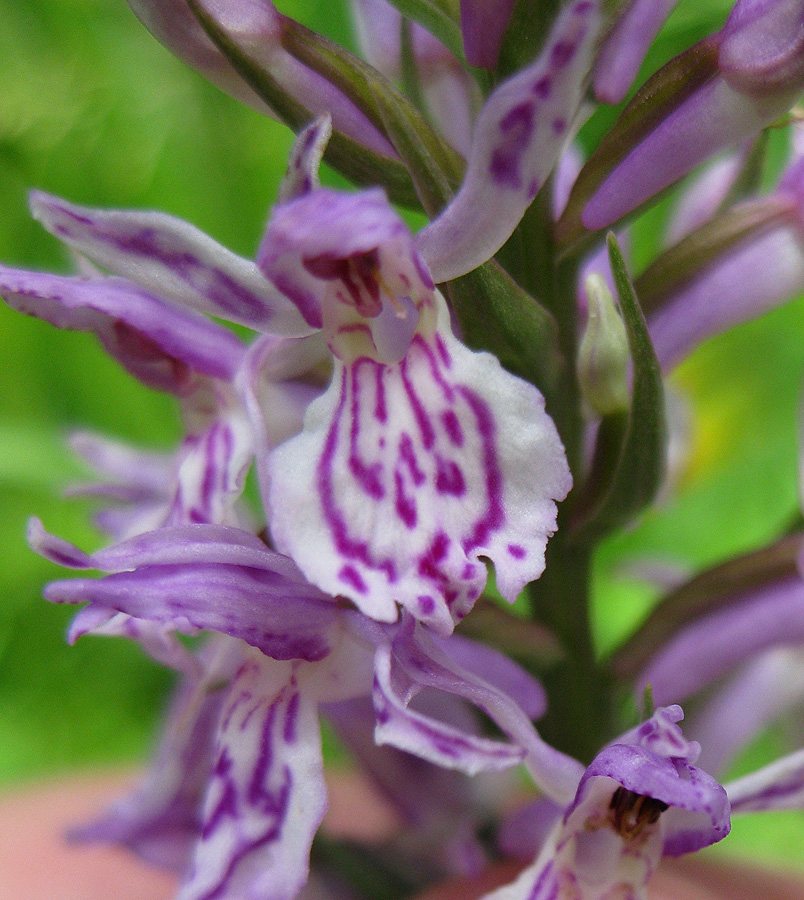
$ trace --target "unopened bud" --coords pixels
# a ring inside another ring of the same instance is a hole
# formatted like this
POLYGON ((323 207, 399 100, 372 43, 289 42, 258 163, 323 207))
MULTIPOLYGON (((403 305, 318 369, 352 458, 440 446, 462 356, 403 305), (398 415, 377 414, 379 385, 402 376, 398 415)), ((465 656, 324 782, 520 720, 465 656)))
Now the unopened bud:
POLYGON ((616 307, 612 294, 605 281, 599 274, 593 273, 586 278, 585 287, 588 300, 588 319, 579 348, 577 364, 579 382, 583 398, 594 411, 603 416, 626 410, 630 401, 627 376, 629 357, 628 338, 624 322, 616 307))

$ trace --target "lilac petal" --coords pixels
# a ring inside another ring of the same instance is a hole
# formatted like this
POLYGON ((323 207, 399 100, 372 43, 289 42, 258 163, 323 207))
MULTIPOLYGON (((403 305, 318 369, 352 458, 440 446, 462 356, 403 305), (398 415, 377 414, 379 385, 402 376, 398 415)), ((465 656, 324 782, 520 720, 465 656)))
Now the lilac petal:
POLYGON ((583 166, 584 161, 581 150, 576 143, 570 143, 558 161, 554 175, 552 209, 553 218, 557 221, 562 214, 567 204, 571 190, 583 166))
MULTIPOLYGON (((393 643, 392 656, 381 646, 378 650, 377 661, 382 663, 384 683, 388 690, 396 692, 393 702, 399 715, 399 702, 405 706, 420 689, 431 688, 469 700, 487 715, 525 756, 525 762, 538 787, 547 795, 558 802, 565 803, 573 796, 583 770, 579 763, 550 747, 542 741, 529 719, 511 698, 485 680, 465 670, 444 653, 433 635, 421 626, 413 627, 412 619, 407 617, 393 643)), ((398 717, 397 723, 404 738, 416 743, 415 727, 405 736, 405 722, 398 717)), ((378 714, 378 738, 384 726, 378 714)), ((380 698, 375 694, 375 707, 380 698)), ((410 752, 419 752, 409 747, 410 752)))
POLYGON ((570 132, 570 127, 580 105, 600 22, 599 4, 590 0, 576 0, 558 17, 539 60, 497 88, 488 98, 476 122, 466 176, 461 190, 440 216, 419 234, 418 247, 437 283, 466 274, 493 256, 510 236, 557 161, 570 132))
POLYGON ((297 685, 292 665, 253 658, 245 663, 232 686, 221 719, 209 788, 204 802, 202 826, 192 865, 177 900, 252 900, 269 897, 279 900, 293 900, 308 877, 310 845, 327 807, 320 733, 316 702, 297 685))
MULTIPOLYGON (((385 0, 351 0, 358 42, 362 56, 375 68, 391 80, 398 80, 401 76, 401 60, 400 39, 402 18, 398 10, 385 0)), ((436 71, 447 65, 454 66, 457 62, 447 48, 423 27, 411 22, 413 52, 420 78, 425 81, 436 71)))
POLYGON ((470 65, 490 69, 496 68, 503 39, 515 5, 515 0, 460 0, 461 29, 463 36, 466 60, 470 65))
POLYGON ((234 567, 200 564, 189 568, 171 566, 149 567, 136 572, 115 573, 100 579, 77 579, 51 582, 45 589, 45 598, 56 603, 89 603, 117 610, 139 619, 170 624, 182 631, 188 627, 220 632, 242 639, 272 658, 320 660, 331 652, 325 629, 334 621, 336 606, 305 596, 303 589, 289 589, 274 577, 258 571, 239 570, 234 567))
POLYGON ((378 298, 383 287, 376 278, 382 273, 385 282, 394 286, 398 282, 399 296, 410 296, 419 286, 431 292, 433 286, 428 274, 423 270, 407 227, 390 206, 383 191, 375 189, 349 194, 321 188, 275 209, 258 254, 258 264, 279 289, 291 299, 311 326, 320 328, 332 313, 331 307, 350 304, 367 317, 374 318, 380 311, 378 298), (385 263, 385 257, 391 257, 392 265, 385 263))
POLYGON ((332 132, 332 121, 328 113, 316 119, 300 131, 290 152, 286 174, 279 188, 278 203, 284 203, 315 190, 319 187, 319 167, 332 132))
POLYGON ((30 194, 31 214, 53 235, 113 274, 124 277, 150 292, 203 313, 213 315, 257 329, 299 337, 309 331, 293 305, 260 273, 255 263, 236 255, 190 224, 165 213, 134 210, 108 210, 85 208, 37 191, 30 194))
POLYGON ((702 745, 701 765, 708 771, 715 773, 722 771, 740 749, 745 746, 768 725, 788 710, 798 705, 804 698, 804 663, 800 651, 779 648, 771 651, 747 663, 724 687, 720 688, 712 699, 694 719, 690 729, 702 745))
POLYGON ((582 216, 583 226, 592 231, 606 228, 654 196, 720 150, 746 141, 786 112, 797 98, 797 93, 788 92, 763 98, 748 97, 734 90, 721 75, 707 81, 669 115, 620 162, 602 183, 585 207, 582 216))
POLYGON ((776 645, 785 645, 804 640, 804 583, 799 579, 791 579, 771 586, 702 619, 679 632, 654 658, 640 677, 639 685, 651 684, 658 703, 668 699, 681 700, 711 683, 751 656, 776 645))
POLYGON ((694 176, 690 184, 686 187, 673 212, 667 230, 665 240, 666 246, 672 246, 711 219, 724 202, 743 168, 747 149, 742 149, 725 155, 714 161, 702 172, 694 176))
POLYGON ((502 770, 522 763, 526 754, 521 748, 495 740, 470 735, 407 707, 415 683, 395 666, 390 646, 378 648, 375 667, 374 704, 377 721, 375 739, 378 744, 389 744, 437 765, 474 775, 481 771, 502 770))
MULTIPOLYGON (((395 156, 393 149, 359 109, 325 79, 299 63, 280 46, 281 17, 267 0, 240 0, 235 4, 218 0, 208 0, 202 4, 236 44, 249 52, 256 62, 264 67, 282 90, 316 116, 330 113, 335 128, 367 147, 385 155, 395 156)), ((135 13, 152 34, 170 50, 234 97, 263 111, 271 112, 236 72, 202 29, 185 0, 127 0, 135 13)))
POLYGON ((804 2, 800 0, 738 0, 721 34, 718 59, 719 67, 731 84, 739 89, 761 95, 776 90, 798 86, 799 91, 804 80, 804 2))
POLYGON ((70 449, 98 473, 121 485, 136 489, 153 496, 164 494, 165 485, 172 476, 172 455, 168 454, 142 451, 102 435, 87 431, 74 431, 67 440, 70 449))
POLYGON ((362 357, 348 368, 338 363, 331 387, 309 409, 303 433, 279 447, 269 459, 271 533, 279 548, 295 559, 307 578, 327 593, 348 595, 367 616, 389 623, 397 618, 397 602, 445 634, 470 610, 487 581, 481 555, 495 563, 498 589, 510 601, 543 571, 546 540, 555 531, 556 499, 563 499, 572 483, 560 440, 539 392, 505 371, 491 354, 471 352, 452 336, 446 304, 438 294, 439 322, 432 337, 416 336, 405 359, 393 367, 362 357))
POLYGON ((793 227, 782 227, 743 243, 708 268, 696 279, 684 286, 660 311, 648 318, 649 329, 660 364, 665 372, 670 370, 704 340, 737 324, 755 318, 798 295, 804 287, 804 246, 797 229, 793 227))
MULTIPOLYGON (((176 636, 174 626, 170 623, 160 623, 139 619, 101 607, 97 607, 90 605, 82 610, 74 617, 68 632, 68 643, 73 644, 78 638, 89 634, 99 636, 122 637, 136 641, 151 658, 165 666, 189 675, 198 675, 198 663, 190 652, 176 636)), ((182 629, 186 634, 192 629, 182 629)))
POLYGON ((45 590, 45 597, 54 602, 89 603, 153 622, 171 624, 181 630, 190 627, 217 631, 237 637, 261 649, 266 655, 280 659, 322 660, 331 650, 328 633, 338 614, 334 604, 301 579, 292 562, 265 548, 258 539, 237 529, 200 525, 159 529, 98 552, 92 558, 92 566, 114 571, 102 579, 80 579, 52 582, 45 590))
POLYGON ((725 785, 734 813, 754 811, 800 809, 804 804, 804 750, 800 750, 738 780, 729 782, 725 785))
POLYGON ((82 569, 94 568, 93 558, 65 540, 56 537, 48 533, 39 518, 33 517, 28 521, 27 534, 27 540, 32 550, 55 564, 69 568, 82 569))
POLYGON ((225 380, 232 379, 241 361, 244 349, 239 340, 227 330, 192 311, 182 309, 147 293, 124 281, 110 278, 96 281, 0 267, 0 292, 7 303, 19 311, 44 319, 57 327, 96 333, 107 351, 133 374, 150 386, 180 392, 186 391, 193 371, 225 380))
POLYGON ((677 4, 679 0, 636 0, 617 24, 613 32, 607 39, 596 65, 594 84, 595 95, 602 102, 613 104, 619 103, 625 96, 635 78, 651 44, 663 24, 677 4))
POLYGON ((457 665, 470 673, 483 679, 495 688, 510 697, 530 719, 537 720, 543 716, 547 708, 547 698, 546 693, 540 682, 508 656, 478 641, 462 637, 456 634, 447 639, 438 639, 438 645, 457 665))

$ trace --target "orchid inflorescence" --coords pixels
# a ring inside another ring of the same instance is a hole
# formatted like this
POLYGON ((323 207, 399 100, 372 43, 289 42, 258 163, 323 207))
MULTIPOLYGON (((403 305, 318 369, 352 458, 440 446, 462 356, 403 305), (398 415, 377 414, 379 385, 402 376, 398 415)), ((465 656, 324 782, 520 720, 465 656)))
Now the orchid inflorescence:
MULTIPOLYGON (((120 842, 150 861, 181 872, 180 900, 290 900, 306 891, 327 799, 319 718, 329 722, 366 778, 378 785, 408 824, 406 840, 358 859, 406 859, 408 892, 451 874, 473 874, 505 855, 533 854, 516 880, 486 896, 506 900, 643 898, 660 858, 694 852, 727 837, 731 814, 804 805, 804 749, 723 786, 715 776, 762 727, 803 698, 804 583, 798 571, 801 531, 672 585, 648 618, 604 661, 595 657, 589 621, 591 561, 598 542, 628 526, 674 483, 668 452, 675 424, 662 379, 701 342, 804 291, 804 143, 787 115, 804 91, 804 1, 738 0, 722 29, 679 55, 636 89, 613 126, 584 161, 575 138, 596 105, 621 103, 632 88, 649 47, 676 4, 671 0, 497 0, 353 0, 354 23, 367 62, 283 15, 266 0, 128 0, 138 16, 162 43, 237 98, 287 123, 298 135, 255 261, 239 257, 187 223, 158 212, 90 209, 34 191, 32 215, 81 260, 81 275, 57 275, 0 267, 0 292, 10 306, 64 328, 93 332, 112 356, 144 384, 177 397, 186 435, 172 454, 159 455, 83 432, 71 444, 99 478, 79 490, 101 500, 97 523, 109 543, 90 554, 30 522, 32 549, 61 566, 104 574, 53 581, 44 594, 53 603, 84 603, 69 633, 126 636, 181 675, 154 764, 137 790, 80 833, 85 839, 120 842), (640 211, 687 175, 657 257, 631 282, 621 246, 640 211), (477 776, 523 766, 540 797, 513 814, 482 800, 477 776), (793 131, 792 158, 772 191, 757 190, 768 128, 793 131), (359 186, 347 192, 320 185, 322 159, 359 186), (414 235, 393 205, 425 212, 430 222, 414 235), (639 722, 623 713, 622 694, 649 700, 639 722), (252 466, 259 481, 260 514, 242 496, 252 466), (686 737, 680 701, 695 711, 686 737), (524 596, 524 616, 506 606, 524 596)), ((318 879, 337 896, 371 896, 331 859, 318 879)))

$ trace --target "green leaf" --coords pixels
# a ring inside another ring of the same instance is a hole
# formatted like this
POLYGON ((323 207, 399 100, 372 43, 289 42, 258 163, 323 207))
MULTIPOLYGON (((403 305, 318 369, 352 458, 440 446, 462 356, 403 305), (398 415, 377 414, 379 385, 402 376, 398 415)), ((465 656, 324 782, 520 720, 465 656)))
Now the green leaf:
POLYGON ((717 71, 717 47, 714 41, 705 40, 678 56, 660 70, 642 86, 626 106, 612 129, 607 133, 581 171, 574 185, 564 211, 556 227, 556 241, 566 251, 592 236, 582 224, 581 215, 586 205, 612 171, 617 167, 641 141, 717 71))
POLYGON ((656 259, 636 281, 635 286, 645 314, 653 314, 662 308, 679 290, 685 283, 698 276, 720 257, 730 252, 743 241, 758 237, 788 220, 795 221, 795 201, 779 196, 770 196, 743 203, 719 215, 691 233, 656 259))
MULTIPOLYGON (((407 207, 418 208, 420 204, 409 174, 403 163, 370 150, 334 128, 324 158, 345 177, 359 185, 383 185, 393 201, 407 207)), ((197 0, 186 0, 204 30, 246 82, 294 132, 298 132, 315 117, 310 110, 289 96, 269 73, 242 50, 203 8, 197 0)))
POLYGON ((549 398, 562 370, 566 364, 558 346, 557 326, 552 314, 520 287, 495 260, 491 260, 472 272, 448 283, 447 289, 452 305, 461 327, 464 342, 474 349, 491 351, 507 370, 536 385, 549 398))
POLYGON ((617 413, 603 418, 600 425, 593 463, 577 507, 574 535, 575 540, 591 540, 626 525, 653 500, 663 480, 666 460, 666 433, 662 376, 643 314, 628 276, 623 256, 612 232, 607 239, 610 262, 627 331, 633 370, 633 387, 630 406, 626 413, 617 413))
POLYGON ((441 41, 459 61, 465 65, 462 34, 457 19, 457 10, 453 4, 431 0, 389 0, 390 4, 396 8, 402 15, 419 24, 441 41))
POLYGON ((724 608, 749 594, 779 582, 799 577, 798 562, 804 538, 804 532, 799 531, 757 551, 738 556, 703 572, 673 591, 657 605, 648 617, 611 658, 611 669, 618 678, 629 680, 636 676, 661 647, 683 628, 702 617, 724 608))

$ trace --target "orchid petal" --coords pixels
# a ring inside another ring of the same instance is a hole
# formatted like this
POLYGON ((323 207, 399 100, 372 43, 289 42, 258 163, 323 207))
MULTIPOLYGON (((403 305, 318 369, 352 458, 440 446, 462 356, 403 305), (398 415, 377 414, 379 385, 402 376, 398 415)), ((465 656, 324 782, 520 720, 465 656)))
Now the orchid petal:
POLYGON ((380 312, 378 274, 400 288, 399 294, 407 296, 425 291, 432 292, 433 285, 428 273, 424 271, 407 227, 390 206, 382 189, 373 189, 354 194, 319 189, 275 209, 258 253, 258 264, 279 289, 295 303, 305 320, 313 327, 322 327, 333 306, 351 303, 361 313, 373 318, 380 312))
POLYGON ((254 900, 269 897, 279 900, 293 900, 308 877, 310 845, 327 807, 317 703, 297 685, 292 666, 255 658, 247 661, 233 684, 222 715, 209 788, 204 804, 203 821, 194 861, 177 900, 254 900))
POLYGON ((720 688, 712 699, 698 714, 691 729, 701 743, 702 749, 701 763, 708 771, 716 773, 723 770, 740 748, 745 746, 768 725, 785 712, 798 705, 804 698, 804 661, 800 650, 777 648, 747 663, 727 684, 720 688))
POLYGON ((395 665, 390 647, 380 647, 377 652, 375 671, 374 704, 377 721, 375 739, 378 744, 389 744, 437 765, 474 775, 481 771, 506 769, 524 762, 525 752, 521 748, 495 740, 470 735, 407 707, 415 683, 395 665))
POLYGON ((240 363, 245 348, 233 334, 191 310, 184 310, 143 291, 132 284, 116 279, 88 280, 0 267, 0 292, 8 304, 19 311, 46 320, 57 327, 95 333, 109 353, 133 374, 148 385, 181 393, 186 390, 193 371, 224 380, 231 380, 240 363))
POLYGON ((209 427, 199 436, 192 435, 185 439, 181 461, 175 478, 175 490, 166 524, 203 523, 218 523, 231 521, 231 508, 242 492, 247 472, 253 456, 253 437, 249 421, 244 412, 238 405, 233 404, 219 412, 209 427))
POLYGON ((328 113, 316 119, 299 132, 290 152, 286 174, 279 188, 278 203, 284 203, 315 190, 319 187, 319 167, 332 132, 332 121, 328 113))
POLYGON ((461 190, 440 216, 419 234, 418 246, 436 282, 443 282, 467 273, 492 257, 508 239, 557 161, 570 132, 570 125, 580 105, 600 22, 599 4, 590 0, 575 0, 558 18, 537 61, 496 89, 487 100, 477 120, 465 179, 461 190))
MULTIPOLYGON (((123 613, 90 605, 79 612, 72 620, 68 633, 68 643, 72 644, 85 635, 121 637, 136 641, 151 658, 164 666, 189 675, 198 675, 198 665, 193 655, 175 635, 173 623, 160 623, 134 618, 123 613)), ((182 629, 186 634, 189 629, 182 629)))
MULTIPOLYGON (((45 597, 54 602, 78 603, 86 601, 95 606, 116 611, 151 622, 165 623, 181 630, 196 628, 217 631, 237 637, 277 659, 321 660, 332 650, 327 631, 338 616, 335 605, 299 577, 292 562, 265 548, 257 538, 236 529, 203 525, 159 529, 93 555, 92 566, 113 569, 113 574, 100 579, 78 579, 52 582, 45 589, 45 597)), ((40 548, 44 541, 39 539, 34 548, 40 548)))
POLYGON ((54 236, 114 275, 122 276, 148 291, 202 313, 214 315, 252 328, 290 336, 300 336, 309 332, 294 306, 261 274, 255 263, 236 255, 187 222, 161 212, 93 209, 79 206, 40 192, 32 192, 30 199, 32 214, 54 236))
POLYGON ((461 28, 463 36, 466 59, 470 65, 490 69, 496 68, 503 39, 515 5, 515 0, 461 0, 460 7, 461 28))
POLYGON ((669 371, 706 339, 740 323, 757 317, 798 295, 804 287, 804 242, 796 227, 781 227, 743 243, 702 272, 700 276, 682 287, 663 308, 649 318, 649 329, 657 356, 664 372, 669 371))
POLYGON ((327 593, 348 595, 366 615, 387 622, 397 619, 397 602, 444 633, 470 610, 487 581, 480 555, 494 560, 499 591, 510 601, 543 571, 545 542, 555 529, 555 499, 564 499, 572 481, 558 435, 537 389, 507 373, 493 355, 469 351, 452 336, 447 309, 439 294, 439 322, 431 339, 417 334, 407 355, 396 365, 387 365, 362 357, 349 366, 337 363, 332 385, 308 410, 303 433, 274 450, 269 460, 271 533, 279 548, 295 559, 307 578, 327 593))
MULTIPOLYGON (((470 798, 467 791, 467 781, 459 772, 430 764, 419 757, 399 750, 390 745, 379 746, 375 740, 376 715, 371 699, 362 697, 325 706, 322 711, 352 755, 356 758, 362 773, 366 774, 407 822, 425 829, 434 822, 466 818, 470 813, 470 798)), ((436 718, 443 722, 455 708, 466 711, 454 697, 448 697, 449 708, 445 702, 437 711, 436 718)), ((458 724, 453 717, 449 724, 466 731, 466 726, 458 724)), ((432 715, 434 710, 428 709, 427 713, 432 715)))
POLYGON ((547 708, 547 695, 541 683, 512 659, 504 654, 483 643, 454 634, 449 639, 438 639, 438 645, 457 665, 473 675, 481 678, 513 700, 531 720, 536 720, 543 716, 547 708))
POLYGON ((673 211, 665 237, 665 245, 672 246, 710 220, 724 203, 745 165, 746 159, 746 150, 730 152, 712 162, 686 186, 673 211))
POLYGON ((591 231, 606 228, 663 190, 720 150, 743 143, 786 112, 797 98, 795 91, 762 98, 749 97, 733 89, 722 76, 716 75, 708 80, 661 121, 608 175, 584 208, 582 218, 584 226, 591 231))
POLYGON ((604 103, 617 104, 623 99, 634 80, 653 40, 663 24, 678 3, 678 0, 636 0, 617 24, 613 32, 607 39, 596 65, 594 86, 596 97, 604 103))
POLYGON ((772 585, 698 621, 679 632, 654 658, 640 677, 640 685, 650 683, 658 703, 667 698, 682 700, 718 678, 753 655, 773 646, 804 639, 804 582, 796 578, 772 585))
MULTIPOLYGON (((265 68, 283 92, 309 110, 313 116, 331 114, 335 128, 367 147, 387 156, 395 156, 393 148, 352 102, 324 78, 301 64, 282 48, 280 41, 281 17, 272 4, 264 0, 241 0, 236 4, 214 0, 204 0, 203 7, 238 45, 249 51, 257 63, 265 68)), ((264 112, 273 113, 243 80, 208 37, 184 0, 127 0, 135 13, 152 34, 175 54, 233 96, 264 112)))
POLYGON ((68 440, 69 448, 94 470, 112 481, 155 497, 164 494, 165 485, 172 476, 172 455, 163 453, 146 452, 114 440, 104 435, 86 431, 76 431, 71 434, 68 440))
POLYGON ((770 810, 799 809, 804 805, 804 750, 799 750, 772 763, 742 778, 727 783, 725 787, 735 813, 770 810))
MULTIPOLYGON (((409 701, 424 687, 465 698, 483 711, 524 754, 524 761, 537 785, 545 794, 558 802, 565 803, 573 796, 583 770, 580 764, 544 743, 523 711, 509 696, 482 678, 464 669, 444 652, 434 636, 420 625, 413 627, 413 620, 408 616, 403 623, 390 651, 380 646, 377 654, 378 668, 375 684, 375 706, 384 702, 383 690, 395 692, 389 699, 395 715, 394 729, 398 727, 401 739, 410 742, 403 749, 416 753, 416 734, 419 725, 427 726, 435 721, 426 716, 426 723, 414 722, 409 731, 403 717, 409 701)), ((379 713, 377 737, 386 733, 379 713)), ((424 733, 425 750, 428 736, 424 733)))

